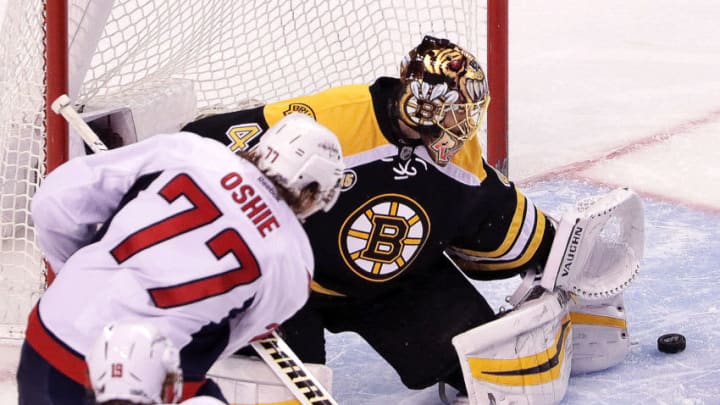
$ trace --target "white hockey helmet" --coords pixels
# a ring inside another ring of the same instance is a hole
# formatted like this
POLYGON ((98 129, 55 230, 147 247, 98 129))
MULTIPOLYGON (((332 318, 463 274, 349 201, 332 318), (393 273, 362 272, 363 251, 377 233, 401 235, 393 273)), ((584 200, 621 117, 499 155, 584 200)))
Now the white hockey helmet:
POLYGON ((140 404, 175 403, 179 401, 182 393, 182 374, 179 353, 172 343, 153 326, 147 323, 137 322, 115 322, 106 326, 86 357, 90 380, 95 396, 95 400, 99 403, 112 400, 124 400, 140 404))
POLYGON ((295 212, 300 219, 304 219, 321 209, 328 211, 335 203, 339 196, 340 180, 345 167, 340 144, 334 133, 305 114, 293 113, 281 119, 262 136, 254 152, 258 155, 257 167, 268 176, 274 176, 279 183, 297 196, 307 186, 316 182, 320 189, 315 200, 301 212, 295 212))

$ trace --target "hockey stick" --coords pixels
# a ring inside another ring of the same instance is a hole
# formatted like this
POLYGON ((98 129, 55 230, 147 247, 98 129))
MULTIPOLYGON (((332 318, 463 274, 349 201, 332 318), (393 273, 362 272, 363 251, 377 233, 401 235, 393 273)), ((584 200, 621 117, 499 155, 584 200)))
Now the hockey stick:
MULTIPOLYGON (((307 369, 297 356, 293 353, 289 347, 274 331, 269 337, 250 343, 253 347, 283 383, 303 405, 337 405, 328 392, 307 369)), ((83 140, 95 153, 107 151, 107 147, 98 136, 74 109, 68 96, 63 94, 52 103, 51 107, 54 112, 62 115, 71 127, 80 135, 83 140)))
POLYGON ((67 95, 63 94, 56 99, 51 105, 52 110, 57 114, 61 114, 73 129, 80 135, 83 140, 90 148, 95 153, 109 150, 107 147, 98 136, 74 109, 71 105, 71 100, 67 95))
POLYGON ((284 341, 278 336, 276 332, 272 332, 272 334, 267 337, 251 343, 252 347, 256 350, 259 355, 270 367, 277 376, 294 395, 302 405, 338 405, 328 392, 307 369, 297 356, 284 341))

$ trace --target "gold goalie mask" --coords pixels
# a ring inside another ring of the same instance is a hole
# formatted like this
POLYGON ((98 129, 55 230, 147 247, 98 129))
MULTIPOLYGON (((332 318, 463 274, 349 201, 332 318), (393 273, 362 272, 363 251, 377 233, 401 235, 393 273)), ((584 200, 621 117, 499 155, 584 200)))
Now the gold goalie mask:
POLYGON ((403 59, 400 70, 400 79, 403 85, 398 101, 399 116, 404 123, 419 133, 423 143, 436 163, 443 166, 447 164, 462 146, 476 135, 482 124, 490 100, 488 86, 485 74, 481 66, 474 56, 448 40, 425 36, 422 42, 403 59))

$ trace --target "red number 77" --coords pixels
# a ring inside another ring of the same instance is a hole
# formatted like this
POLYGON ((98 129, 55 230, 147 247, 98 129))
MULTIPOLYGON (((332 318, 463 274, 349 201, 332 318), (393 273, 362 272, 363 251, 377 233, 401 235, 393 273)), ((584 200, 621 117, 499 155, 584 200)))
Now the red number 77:
MULTIPOLYGON (((110 252, 119 265, 144 250, 162 242, 208 224, 222 216, 222 212, 194 181, 186 174, 180 174, 168 182, 158 193, 170 204, 183 195, 194 207, 152 224, 128 236, 110 252)), ((257 261, 241 236, 235 229, 226 228, 204 243, 218 260, 228 254, 233 254, 240 266, 223 273, 177 285, 153 289, 149 291, 157 307, 166 308, 186 304, 224 293, 240 285, 253 282, 261 275, 257 261)))

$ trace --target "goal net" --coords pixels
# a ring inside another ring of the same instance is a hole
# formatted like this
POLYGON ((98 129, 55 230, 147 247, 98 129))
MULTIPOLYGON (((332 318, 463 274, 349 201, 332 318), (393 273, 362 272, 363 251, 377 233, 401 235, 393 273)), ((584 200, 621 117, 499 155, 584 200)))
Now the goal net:
MULTIPOLYGON (((346 0, 273 0, 251 1, 205 0, 67 0, 67 9, 61 0, 8 0, 0 46, 0 201, 0 293, 5 297, 0 304, 0 337, 22 338, 27 314, 44 290, 46 270, 36 243, 29 209, 32 196, 46 173, 65 158, 84 153, 81 141, 71 132, 65 140, 66 125, 48 113, 47 106, 58 93, 68 93, 76 106, 89 115, 94 111, 128 110, 138 140, 155 133, 176 130, 205 110, 231 110, 250 100, 269 102, 316 92, 340 84, 370 83, 380 76, 397 76, 400 59, 427 34, 448 38, 470 51, 485 64, 493 97, 488 120, 506 121, 506 114, 495 94, 506 93, 506 79, 502 78, 507 53, 488 57, 488 49, 505 49, 505 40, 488 34, 488 17, 499 19, 491 28, 505 24, 507 0, 346 0), (61 53, 60 62, 50 53, 61 53)), ((483 142, 493 144, 491 137, 483 137, 483 142)))

